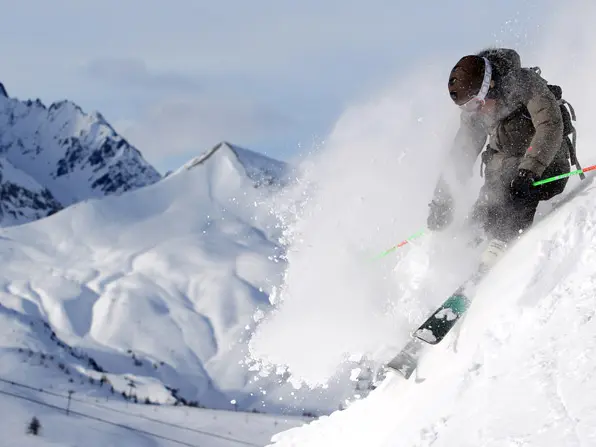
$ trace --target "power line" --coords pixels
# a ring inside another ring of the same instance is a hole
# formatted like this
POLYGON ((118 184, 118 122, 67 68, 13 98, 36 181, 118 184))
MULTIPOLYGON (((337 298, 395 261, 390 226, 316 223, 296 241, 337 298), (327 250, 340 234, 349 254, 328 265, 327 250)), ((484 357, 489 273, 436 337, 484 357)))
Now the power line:
MULTIPOLYGON (((149 432, 145 430, 136 428, 104 419, 77 412, 71 410, 70 413, 81 417, 90 419, 136 432, 148 435, 179 444, 191 447, 198 447, 198 446, 154 433, 149 432)), ((23 396, 0 390, 0 394, 2 394, 21 399, 57 410, 63 411, 64 409, 54 405, 49 404, 45 402, 23 396)))
MULTIPOLYGON (((233 442, 250 446, 259 447, 259 445, 253 443, 214 433, 192 428, 177 424, 163 421, 143 415, 120 410, 104 405, 98 403, 72 397, 72 401, 94 406, 114 412, 144 419, 153 422, 179 429, 184 430, 233 442)), ((6 383, 10 385, 24 388, 35 392, 42 393, 61 398, 68 399, 69 396, 62 394, 51 392, 40 388, 36 388, 25 384, 0 378, 0 382, 6 383)), ((74 414, 71 410, 70 412, 74 414)))

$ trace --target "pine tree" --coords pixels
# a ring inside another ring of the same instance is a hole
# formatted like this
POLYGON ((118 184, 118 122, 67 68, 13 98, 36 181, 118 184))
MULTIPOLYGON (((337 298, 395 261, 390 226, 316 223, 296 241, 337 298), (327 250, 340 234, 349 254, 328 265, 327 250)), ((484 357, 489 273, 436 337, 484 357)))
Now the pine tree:
POLYGON ((33 435, 38 435, 41 428, 41 424, 39 420, 35 417, 34 416, 28 425, 27 429, 27 433, 33 435))

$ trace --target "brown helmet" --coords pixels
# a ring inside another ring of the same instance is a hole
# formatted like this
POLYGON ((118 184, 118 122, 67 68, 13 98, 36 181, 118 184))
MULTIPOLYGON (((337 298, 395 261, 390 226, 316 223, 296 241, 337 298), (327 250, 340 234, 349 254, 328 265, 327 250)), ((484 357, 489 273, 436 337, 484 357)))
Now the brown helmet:
POLYGON ((459 60, 452 70, 449 76, 448 86, 450 97, 456 104, 461 106, 477 95, 480 91, 482 87, 485 74, 485 61, 483 57, 472 55, 468 55, 459 60))

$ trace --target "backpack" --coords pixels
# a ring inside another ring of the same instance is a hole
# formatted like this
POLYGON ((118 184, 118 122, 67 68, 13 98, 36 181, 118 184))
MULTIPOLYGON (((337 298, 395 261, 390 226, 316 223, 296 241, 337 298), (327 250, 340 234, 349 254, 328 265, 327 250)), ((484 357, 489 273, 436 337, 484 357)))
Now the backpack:
MULTIPOLYGON (((562 89, 560 86, 548 83, 548 81, 544 80, 546 82, 549 89, 553 94, 557 100, 559 105, 563 121, 563 137, 567 139, 570 150, 569 151, 569 157, 570 161, 578 170, 582 170, 576 155, 577 132, 573 124, 576 119, 576 115, 572 105, 562 97, 562 89)), ((541 76, 541 69, 538 67, 532 67, 531 69, 541 76)), ((582 171, 579 175, 582 181, 586 177, 582 171)))

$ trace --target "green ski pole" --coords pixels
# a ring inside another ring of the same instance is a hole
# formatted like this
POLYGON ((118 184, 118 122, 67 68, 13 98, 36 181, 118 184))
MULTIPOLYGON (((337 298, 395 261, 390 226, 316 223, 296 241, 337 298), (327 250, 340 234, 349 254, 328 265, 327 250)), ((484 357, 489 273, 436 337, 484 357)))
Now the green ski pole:
POLYGON ((533 183, 533 186, 538 186, 547 183, 559 180, 570 176, 579 174, 587 172, 592 170, 596 170, 596 165, 592 165, 592 166, 585 168, 576 170, 568 173, 562 174, 545 179, 537 181, 533 183))

